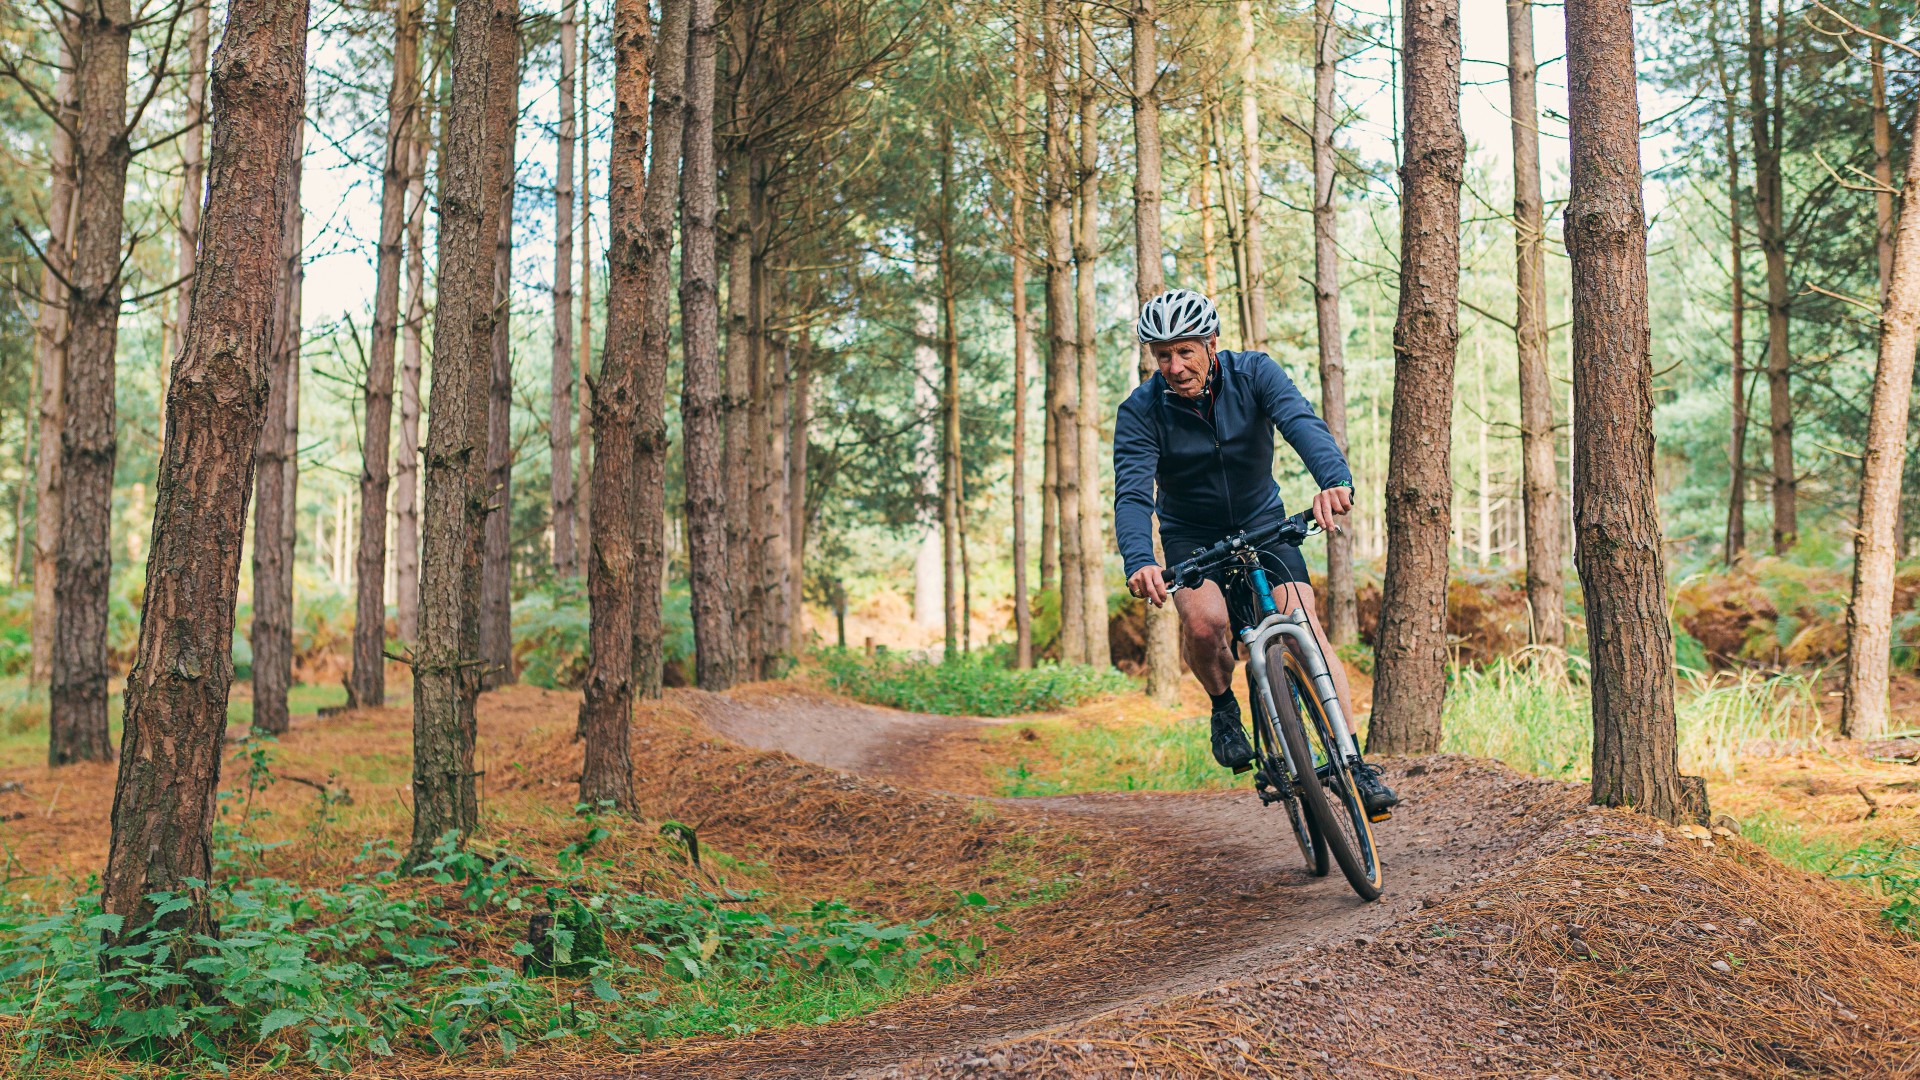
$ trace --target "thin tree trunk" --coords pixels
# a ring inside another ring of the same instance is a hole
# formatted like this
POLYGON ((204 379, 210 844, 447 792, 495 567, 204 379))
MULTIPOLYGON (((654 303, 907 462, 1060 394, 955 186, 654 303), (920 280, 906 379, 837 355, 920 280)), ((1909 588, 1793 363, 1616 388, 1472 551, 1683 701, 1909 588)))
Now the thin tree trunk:
POLYGON ((68 349, 63 380, 64 414, 59 466, 64 492, 56 574, 49 759, 52 765, 112 758, 107 715, 107 626, 110 579, 111 486, 116 453, 115 360, 121 293, 123 205, 130 151, 126 119, 127 66, 132 17, 125 0, 103 0, 79 22, 74 80, 77 104, 73 240, 67 278, 68 349))
POLYGON ((365 425, 359 511, 360 528, 355 570, 357 596, 352 665, 347 687, 349 704, 362 707, 384 705, 386 529, 395 342, 399 317, 400 282, 413 115, 419 104, 419 0, 400 0, 395 13, 394 65, 388 103, 388 132, 382 190, 373 327, 365 394, 365 425))
POLYGON ((582 390, 576 397, 576 428, 584 434, 577 442, 575 530, 578 537, 590 534, 591 508, 590 504, 591 440, 584 436, 590 426, 590 393, 589 389, 593 336, 592 303, 594 252, 592 221, 590 96, 591 92, 591 2, 581 4, 578 72, 580 83, 579 113, 580 261, 579 274, 580 316, 578 338, 578 385, 582 390))
MULTIPOLYGON (((1772 76, 1772 103, 1768 100, 1767 41, 1761 10, 1762 0, 1748 0, 1749 81, 1753 150, 1755 161, 1755 204, 1756 230, 1765 261, 1767 284, 1767 377, 1769 393, 1769 426, 1772 466, 1773 552, 1781 555, 1793 546, 1797 534, 1795 478, 1792 459, 1792 408, 1790 395, 1789 302, 1780 147, 1784 115, 1781 102, 1784 63, 1776 56, 1772 76)), ((1773 42, 1777 48, 1783 39, 1784 4, 1782 0, 1773 42)))
POLYGON ((941 480, 940 484, 943 578, 944 658, 955 659, 961 650, 961 597, 960 506, 961 438, 955 271, 952 248, 952 171, 953 141, 950 121, 942 121, 940 141, 939 235, 940 241, 939 264, 941 308, 941 480))
POLYGON ((1196 199, 1200 220, 1203 277, 1207 296, 1211 299, 1218 299, 1217 243, 1210 183, 1211 170, 1207 148, 1211 143, 1211 111, 1203 108, 1200 113, 1203 129, 1200 166, 1195 169, 1197 188, 1196 199))
POLYGON ((1731 346, 1729 484, 1727 524, 1723 557, 1726 565, 1732 566, 1747 549, 1745 513, 1747 482, 1745 451, 1748 422, 1748 406, 1746 396, 1744 254, 1741 221, 1742 202, 1736 101, 1723 56, 1716 44, 1716 71, 1725 104, 1725 133, 1728 175, 1727 187, 1730 254, 1730 328, 1731 346))
POLYGON ((645 120, 652 46, 647 8, 643 0, 623 0, 614 6, 615 93, 608 215, 610 233, 606 336, 600 378, 593 391, 596 525, 590 540, 590 657, 579 728, 585 747, 579 799, 584 803, 630 807, 633 795, 629 734, 634 690, 634 603, 643 599, 634 587, 637 564, 634 463, 638 383, 649 280, 643 229, 646 158, 645 120))
MULTIPOLYGON (((755 236, 753 213, 753 160, 749 132, 758 64, 750 33, 757 12, 754 0, 733 4, 729 17, 731 94, 724 167, 725 210, 720 220, 727 250, 726 346, 722 356, 725 397, 723 456, 725 477, 728 551, 752 563, 755 544, 754 471, 759 461, 750 414, 757 399, 755 376, 760 366, 754 316, 755 236)), ((760 651, 755 569, 753 573, 732 572, 727 576, 738 679, 757 679, 760 651)))
MULTIPOLYGON (((297 464, 297 385, 302 333, 300 297, 304 220, 300 204, 303 165, 296 164, 292 199, 287 205, 288 221, 281 230, 282 249, 275 280, 280 295, 273 308, 275 319, 269 365, 270 390, 260 437, 255 476, 253 559, 253 617, 250 640, 252 655, 252 730, 270 734, 284 733, 290 726, 288 699, 292 679, 293 547, 288 541, 294 529, 297 464)), ((295 134, 296 149, 304 154, 304 130, 295 134)))
POLYGON ((480 658, 484 662, 482 685, 489 688, 516 682, 512 652, 511 607, 512 552, 511 548, 513 439, 511 430, 513 383, 511 334, 512 272, 520 51, 517 29, 512 38, 496 38, 494 64, 510 69, 504 92, 492 105, 496 112, 494 127, 500 134, 495 177, 501 191, 494 266, 494 317, 489 370, 486 459, 486 502, 481 580, 480 658))
MULTIPOLYGON (((176 276, 181 284, 178 292, 175 327, 182 340, 191 317, 191 281, 196 269, 205 177, 205 137, 207 68, 210 38, 210 3, 194 3, 189 16, 186 96, 184 121, 187 127, 178 137, 182 169, 181 196, 176 234, 176 276)), ((161 398, 164 403, 169 377, 170 354, 163 348, 161 352, 161 398)))
POLYGON ((1461 50, 1458 0, 1410 7, 1404 21, 1406 157, 1402 169, 1401 290, 1394 335, 1395 369, 1387 485, 1384 494, 1388 545, 1380 622, 1376 640, 1377 671, 1368 749, 1379 754, 1429 753, 1439 749, 1447 651, 1445 616, 1452 493, 1450 439, 1454 372, 1458 340, 1459 196, 1464 156, 1459 104, 1461 50))
POLYGON ((1226 125, 1223 108, 1215 101, 1207 110, 1208 118, 1203 124, 1203 130, 1210 131, 1221 187, 1223 216, 1227 231, 1230 259, 1235 277, 1235 302, 1240 335, 1243 342, 1251 343, 1254 339, 1250 294, 1251 280, 1231 172, 1231 161, 1224 135, 1226 125))
POLYGON ((422 342, 426 317, 425 286, 425 180, 431 127, 427 108, 421 106, 413 114, 407 213, 407 315, 402 330, 402 353, 395 506, 395 582, 397 631, 402 642, 414 641, 418 628, 419 542, 419 493, 422 342))
POLYGON ((112 814, 111 842, 103 886, 102 908, 122 920, 111 938, 123 943, 148 924, 155 912, 153 893, 182 896, 189 906, 163 916, 162 928, 215 935, 217 922, 204 883, 213 875, 211 836, 233 670, 231 652, 244 521, 265 404, 274 308, 281 298, 275 282, 299 166, 298 137, 304 102, 306 4, 264 0, 231 0, 212 79, 215 102, 209 192, 192 303, 167 401, 165 453, 162 457, 137 652, 126 686, 125 732, 112 814))
POLYGON ((480 587, 484 509, 490 495, 486 483, 488 388, 496 313, 493 267, 501 212, 500 148, 507 138, 500 101, 513 93, 518 0, 456 0, 452 55, 452 87, 445 113, 446 135, 440 171, 437 295, 428 440, 425 456, 419 641, 414 660, 413 836, 406 863, 418 866, 447 833, 463 838, 477 825, 474 704, 481 686, 480 587))
POLYGON ((1017 6, 1013 14, 1013 56, 1012 131, 1009 147, 1009 254, 1011 265, 1013 364, 1012 448, 1010 466, 1010 501, 1012 533, 1013 611, 1016 637, 1014 667, 1025 670, 1033 666, 1033 643, 1028 578, 1028 549, 1026 476, 1027 422, 1032 346, 1028 302, 1029 253, 1027 247, 1027 124, 1028 66, 1031 47, 1023 8, 1017 6))
POLYGON ((552 563, 555 575, 564 578, 578 575, 573 515, 574 497, 572 460, 573 426, 573 290, 572 285, 574 184, 573 173, 576 132, 575 82, 576 78, 576 0, 565 0, 561 15, 559 45, 561 67, 558 85, 559 130, 556 139, 554 276, 552 285, 553 331, 549 415, 549 449, 552 546, 552 563))
POLYGON ((791 569, 789 609, 790 628, 789 637, 796 655, 807 645, 804 602, 804 579, 808 517, 807 512, 811 394, 812 347, 806 330, 801 328, 796 360, 790 368, 792 404, 789 422, 790 465, 787 510, 791 569))
MULTIPOLYGON (((1136 164, 1135 200, 1136 301, 1142 304, 1164 290, 1162 224, 1162 146, 1158 89, 1157 0, 1135 0, 1131 12, 1132 94, 1136 164)), ((1147 696, 1156 703, 1168 707, 1177 702, 1179 691, 1178 618, 1172 606, 1157 608, 1146 606, 1146 642, 1147 696)), ((1136 370, 1137 382, 1147 382, 1157 369, 1150 350, 1138 345, 1136 370)), ((1155 525, 1156 559, 1165 561, 1155 525)))
POLYGON ((723 471, 724 388, 718 360, 718 314, 715 215, 714 113, 716 40, 714 0, 691 0, 687 78, 687 105, 681 180, 682 278, 680 288, 684 356, 682 405, 692 619, 695 638, 696 683, 705 690, 724 690, 735 681, 736 659, 729 581, 734 572, 728 558, 727 491, 723 471))
MULTIPOLYGON (((1879 297, 1882 307, 1886 307, 1892 284, 1895 255, 1894 245, 1895 215, 1891 151, 1891 129, 1886 86, 1885 45, 1875 37, 1869 43, 1871 66, 1871 120, 1874 161, 1876 224, 1876 250, 1878 273, 1879 297)), ((1886 19, 1876 3, 1877 20, 1883 27, 1886 19)))
MULTIPOLYGON (((1039 585, 1041 591, 1057 588, 1060 575, 1057 446, 1054 424, 1053 400, 1049 388, 1052 384, 1051 341, 1049 340, 1048 364, 1042 388, 1043 438, 1042 519, 1039 585)), ((1052 309, 1050 298, 1045 309, 1050 318, 1052 309)))
POLYGON ((1085 607, 1081 514, 1080 387, 1076 306, 1071 266, 1073 259, 1072 239, 1074 156, 1069 137, 1070 121, 1067 68, 1068 36, 1065 0, 1043 0, 1047 70, 1046 117, 1048 251, 1047 256, 1048 317, 1050 337, 1048 384, 1049 409, 1052 414, 1058 526, 1060 601, 1060 662, 1086 664, 1091 621, 1085 607))
POLYGON ((1573 273, 1573 383, 1575 399, 1577 563, 1588 615, 1594 732, 1592 796, 1597 805, 1629 806, 1671 823, 1687 815, 1677 760, 1672 630, 1669 622, 1655 472, 1646 256, 1632 12, 1629 0, 1573 0, 1566 6, 1571 189, 1566 228, 1573 273))
POLYGON ((69 20, 62 20, 57 28, 60 39, 59 71, 53 97, 61 118, 50 133, 51 174, 49 181, 46 242, 36 329, 38 453, 35 470, 36 506, 34 543, 30 686, 46 687, 51 679, 55 614, 55 593, 64 490, 60 480, 61 434, 64 427, 64 383, 69 331, 67 275, 71 262, 74 227, 75 149, 70 133, 78 123, 72 42, 79 29, 69 20))
MULTIPOLYGON (((1315 187, 1313 208, 1315 249, 1314 291, 1322 399, 1322 416, 1343 454, 1348 450, 1344 341, 1340 311, 1338 263, 1338 225, 1335 204, 1336 151, 1334 145, 1337 65, 1341 38, 1335 19, 1333 0, 1315 0, 1315 100, 1312 135, 1315 187)), ((1327 630, 1330 641, 1338 646, 1358 639, 1358 628, 1351 528, 1345 528, 1327 536, 1327 630)))
POLYGON ((1098 247, 1098 107, 1092 27, 1092 4, 1082 2, 1078 22, 1079 55, 1078 59, 1079 125, 1078 211, 1074 239, 1078 325, 1080 496, 1080 556, 1086 625, 1086 663, 1103 670, 1111 665, 1107 607, 1105 544, 1101 522, 1111 511, 1102 498, 1101 476, 1103 411, 1099 390, 1099 356, 1096 344, 1099 316, 1096 291, 1098 247))
POLYGON ((1507 0, 1511 133, 1514 157, 1516 269, 1516 345, 1520 394, 1523 502, 1530 643, 1540 648, 1531 663, 1552 677, 1563 677, 1565 636, 1560 516, 1552 400, 1553 389, 1548 366, 1548 318, 1546 309, 1544 200, 1541 186, 1535 52, 1531 0, 1507 0))
MULTIPOLYGON (((1889 665, 1895 563, 1899 554, 1898 520, 1917 338, 1920 334, 1920 193, 1920 153, 1910 152, 1904 178, 1904 191, 1886 302, 1882 310, 1879 347, 1863 462, 1851 599, 1848 610, 1848 653, 1842 717, 1842 733, 1856 739, 1881 738, 1887 731, 1889 716, 1889 665)), ((1920 137, 1920 112, 1915 112, 1914 135, 1920 137)))
MULTIPOLYGON (((653 699, 662 693, 664 646, 661 600, 666 559, 665 484, 669 443, 665 411, 672 306, 671 267, 675 213, 680 197, 680 159, 685 127, 689 0, 663 0, 651 116, 651 156, 645 179, 645 196, 634 241, 639 247, 640 327, 633 478, 636 563, 634 571, 633 674, 636 695, 653 699)), ((614 142, 618 152, 638 154, 640 141, 630 129, 614 142)), ((637 186, 641 179, 636 172, 629 180, 637 186)))
POLYGON ((1258 72, 1255 59, 1256 35, 1252 0, 1237 0, 1241 32, 1241 122, 1243 182, 1241 233, 1245 271, 1242 286, 1246 296, 1249 335, 1245 348, 1263 352, 1267 348, 1264 278, 1265 269, 1262 233, 1260 223, 1262 198, 1258 72))

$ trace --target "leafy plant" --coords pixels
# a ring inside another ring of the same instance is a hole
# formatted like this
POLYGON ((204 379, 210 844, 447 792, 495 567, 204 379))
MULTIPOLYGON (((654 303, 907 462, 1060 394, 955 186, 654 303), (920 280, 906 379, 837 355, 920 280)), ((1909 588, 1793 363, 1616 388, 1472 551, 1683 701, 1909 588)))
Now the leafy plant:
POLYGON ((849 650, 831 649, 818 654, 819 664, 831 687, 865 701, 919 712, 949 715, 1003 716, 1065 708, 1096 696, 1131 689, 1133 682, 1119 672, 1082 665, 1041 664, 1025 671, 1008 666, 1003 648, 960 654, 936 661, 885 652, 871 657, 849 650))

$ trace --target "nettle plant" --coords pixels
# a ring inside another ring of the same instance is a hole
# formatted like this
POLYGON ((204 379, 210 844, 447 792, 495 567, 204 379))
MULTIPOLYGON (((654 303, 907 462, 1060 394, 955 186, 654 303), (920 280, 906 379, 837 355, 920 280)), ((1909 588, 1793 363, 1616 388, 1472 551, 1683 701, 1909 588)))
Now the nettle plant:
MULTIPOLYGON (((399 1054, 512 1056, 529 1040, 598 1037, 620 1048, 655 1038, 833 1019, 964 972, 980 962, 980 942, 947 940, 926 921, 887 925, 833 900, 776 918, 757 891, 695 888, 675 897, 650 896, 607 884, 616 860, 586 858, 611 833, 592 808, 582 806, 583 835, 554 853, 556 871, 542 877, 519 855, 482 856, 447 835, 414 875, 401 875, 390 842, 368 844, 357 861, 371 867, 332 887, 301 884, 257 873, 265 847, 247 839, 255 813, 246 792, 227 800, 250 808, 217 834, 217 880, 189 884, 208 893, 218 914, 218 934, 191 934, 164 924, 188 904, 182 896, 153 894, 154 917, 118 946, 122 917, 100 910, 97 880, 88 880, 64 906, 45 907, 11 887, 0 901, 0 1015, 18 1018, 0 1034, 0 1048, 18 1068, 105 1055, 220 1072, 234 1064, 274 1066, 297 1057, 325 1070, 348 1071, 357 1060, 399 1054)), ((249 792, 271 775, 264 748, 249 773, 249 792)))

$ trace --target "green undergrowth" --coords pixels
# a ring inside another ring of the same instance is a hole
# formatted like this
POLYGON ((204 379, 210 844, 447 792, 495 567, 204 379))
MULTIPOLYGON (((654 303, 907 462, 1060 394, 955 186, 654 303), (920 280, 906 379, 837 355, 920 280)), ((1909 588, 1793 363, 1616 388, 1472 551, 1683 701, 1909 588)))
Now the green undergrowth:
POLYGON ((822 650, 814 658, 830 688, 866 702, 923 713, 972 716, 1006 716, 1062 709, 1102 695, 1132 689, 1134 682, 1114 669, 1098 670, 1090 666, 1043 663, 1025 671, 1009 666, 1004 648, 957 654, 942 660, 931 660, 887 651, 872 656, 845 649, 822 650))
POLYGON ((1771 812, 1751 816, 1742 822, 1742 835, 1762 846, 1781 861, 1798 868, 1855 884, 1868 890, 1882 906, 1881 917, 1894 930, 1920 940, 1920 844, 1891 837, 1876 838, 1851 846, 1831 835, 1771 812))
POLYGON ((1017 757, 1016 764, 1005 771, 997 789, 1000 795, 1019 797, 1094 791, 1160 790, 1167 791, 1232 788, 1241 781, 1212 760, 1207 723, 1203 717, 1156 718, 1119 725, 1099 725, 1066 720, 1044 720, 1017 727, 1003 726, 988 730, 983 737, 1008 746, 1017 757))
MULTIPOLYGON (((667 838, 691 831, 672 823, 636 854, 615 855, 608 838, 636 823, 599 818, 582 807, 577 840, 548 853, 463 851, 450 833, 413 875, 400 874, 391 844, 368 844, 345 880, 322 887, 260 874, 271 846, 247 839, 252 793, 271 778, 268 750, 250 749, 246 792, 224 793, 213 880, 202 884, 218 916, 218 933, 198 936, 165 925, 187 905, 182 897, 156 892, 153 918, 117 946, 102 942, 123 929, 121 917, 100 910, 97 881, 54 891, 76 894, 65 902, 34 899, 25 880, 9 881, 0 900, 0 1074, 155 1068, 155 1075, 213 1075, 300 1060, 329 1071, 354 1072, 381 1058, 422 1055, 480 1063, 510 1059, 532 1043, 564 1039, 596 1041, 612 1052, 633 1051, 655 1040, 835 1021, 960 976, 983 962, 980 941, 944 937, 932 918, 902 923, 879 920, 834 899, 794 904, 708 876, 664 869, 680 851, 667 838)), ((957 898, 956 913, 986 902, 957 898)), ((704 866, 730 865, 709 851, 704 866)))

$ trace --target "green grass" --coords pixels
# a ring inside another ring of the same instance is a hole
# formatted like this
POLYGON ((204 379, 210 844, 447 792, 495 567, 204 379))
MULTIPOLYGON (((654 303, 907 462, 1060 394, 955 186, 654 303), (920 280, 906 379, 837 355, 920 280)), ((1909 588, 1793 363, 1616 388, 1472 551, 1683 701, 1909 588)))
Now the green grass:
POLYGON ((1132 689, 1132 681, 1114 669, 1097 670, 1089 666, 1044 664, 1025 670, 1009 667, 1003 650, 984 650, 935 661, 888 652, 870 656, 852 650, 832 649, 816 653, 819 666, 831 688, 866 702, 923 713, 970 716, 1009 716, 1065 708, 1102 695, 1132 689))
POLYGON ((1239 780, 1212 760, 1205 717, 1180 717, 1132 722, 1116 726, 1086 725, 1070 721, 1038 722, 1015 729, 1007 725, 993 730, 986 737, 1021 748, 1035 746, 1033 757, 1021 757, 999 783, 999 794, 1015 797, 1093 791, 1224 789, 1240 786, 1239 780), (1035 740, 1024 738, 1030 730, 1035 740))

